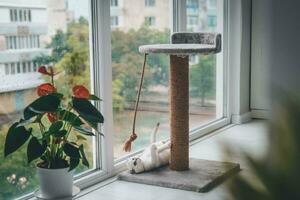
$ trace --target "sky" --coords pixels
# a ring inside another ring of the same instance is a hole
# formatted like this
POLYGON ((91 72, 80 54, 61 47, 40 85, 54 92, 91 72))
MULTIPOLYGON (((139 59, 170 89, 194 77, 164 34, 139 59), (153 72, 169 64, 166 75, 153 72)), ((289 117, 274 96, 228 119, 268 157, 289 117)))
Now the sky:
POLYGON ((68 5, 69 9, 69 10, 74 11, 75 18, 77 19, 81 16, 83 16, 87 18, 88 18, 89 14, 89 8, 88 10, 89 5, 89 1, 87 0, 67 0, 68 5))

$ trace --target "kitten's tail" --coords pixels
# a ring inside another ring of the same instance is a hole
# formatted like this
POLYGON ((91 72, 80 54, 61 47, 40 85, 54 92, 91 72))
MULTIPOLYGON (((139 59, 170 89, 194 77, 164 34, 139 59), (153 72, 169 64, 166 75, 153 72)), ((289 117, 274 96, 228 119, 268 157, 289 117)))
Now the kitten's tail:
POLYGON ((151 144, 155 143, 156 141, 156 137, 158 130, 158 129, 160 125, 159 121, 156 125, 156 126, 153 131, 151 135, 151 144))

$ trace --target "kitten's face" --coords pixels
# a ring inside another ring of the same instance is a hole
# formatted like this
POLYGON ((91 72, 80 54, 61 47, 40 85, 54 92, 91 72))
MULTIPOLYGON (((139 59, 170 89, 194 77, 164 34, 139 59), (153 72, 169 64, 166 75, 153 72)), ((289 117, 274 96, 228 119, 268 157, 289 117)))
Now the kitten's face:
POLYGON ((144 167, 141 159, 139 158, 132 158, 128 160, 127 163, 127 167, 130 172, 130 173, 134 174, 135 173, 140 173, 144 171, 144 167))

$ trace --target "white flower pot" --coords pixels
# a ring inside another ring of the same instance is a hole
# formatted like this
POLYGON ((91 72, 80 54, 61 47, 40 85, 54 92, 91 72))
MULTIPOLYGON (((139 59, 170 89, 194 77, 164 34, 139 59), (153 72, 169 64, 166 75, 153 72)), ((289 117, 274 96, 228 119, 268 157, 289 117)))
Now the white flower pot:
POLYGON ((73 171, 69 172, 69 168, 55 169, 49 169, 37 167, 37 173, 39 178, 40 184, 40 191, 41 193, 45 199, 56 199, 66 197, 71 197, 72 195, 73 181, 73 171))

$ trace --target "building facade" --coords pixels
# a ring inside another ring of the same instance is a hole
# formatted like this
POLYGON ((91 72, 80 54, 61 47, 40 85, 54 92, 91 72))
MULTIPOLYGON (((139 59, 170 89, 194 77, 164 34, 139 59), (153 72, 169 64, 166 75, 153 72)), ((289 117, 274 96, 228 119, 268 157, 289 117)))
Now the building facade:
MULTIPOLYGON (((144 24, 148 25, 150 27, 160 30, 169 29, 171 25, 171 0, 111 0, 111 24, 112 28, 119 28, 120 30, 127 31, 131 29, 137 29, 144 24)), ((187 16, 187 31, 214 31, 217 25, 217 0, 186 0, 187 16)))
POLYGON ((24 108, 35 96, 34 88, 42 82, 41 76, 37 73, 37 65, 33 62, 34 58, 43 54, 50 54, 49 50, 45 48, 47 44, 58 29, 66 30, 66 18, 65 5, 64 1, 60 0, 0 0, 0 114, 11 113, 17 112, 24 108))

